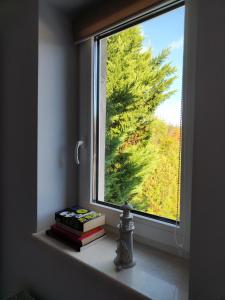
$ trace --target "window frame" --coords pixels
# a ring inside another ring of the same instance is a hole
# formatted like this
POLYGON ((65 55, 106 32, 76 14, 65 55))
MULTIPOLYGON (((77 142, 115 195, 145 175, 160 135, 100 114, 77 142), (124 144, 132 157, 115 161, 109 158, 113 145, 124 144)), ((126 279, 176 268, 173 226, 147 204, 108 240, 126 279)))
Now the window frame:
MULTIPOLYGON (((188 257, 189 249, 190 227, 190 215, 191 181, 192 167, 193 123, 193 101, 190 101, 193 89, 187 89, 187 81, 192 81, 193 75, 193 44, 189 43, 191 39, 189 27, 191 27, 189 20, 190 19, 189 0, 185 2, 185 12, 184 53, 183 70, 184 74, 183 83, 183 92, 184 96, 183 105, 183 114, 182 137, 183 135, 182 148, 181 189, 180 224, 174 224, 167 222, 161 218, 152 218, 143 214, 137 214, 134 210, 134 219, 136 227, 135 234, 136 239, 145 243, 184 257, 188 257), (175 240, 175 234, 180 241, 185 237, 183 247, 178 249, 175 240), (182 200, 186 194, 184 202, 182 200), (189 54, 192 50, 192 55, 189 54)), ((90 82, 92 89, 91 95, 90 112, 91 117, 89 129, 89 133, 87 143, 90 147, 89 151, 90 164, 88 170, 90 185, 88 197, 84 198, 81 194, 83 189, 79 194, 79 204, 97 210, 105 214, 107 222, 113 231, 118 223, 121 210, 115 205, 108 204, 93 200, 93 179, 94 147, 95 143, 94 138, 94 123, 98 123, 95 113, 98 93, 97 66, 97 49, 96 38, 93 37, 89 42, 91 65, 91 75, 90 82)), ((164 13, 163 4, 158 8, 158 6, 144 14, 153 12, 152 17, 155 17, 158 9, 160 9, 160 14, 164 13)), ((170 5, 173 4, 173 10, 179 2, 179 6, 184 5, 184 1, 168 1, 170 5)), ((109 30, 112 32, 113 28, 109 30)), ((107 34, 105 32, 100 34, 107 34)))
MULTIPOLYGON (((99 152, 102 146, 104 149, 104 145, 101 145, 100 136, 100 124, 104 126, 100 119, 101 117, 100 113, 101 109, 101 94, 100 90, 101 72, 101 44, 100 46, 101 39, 109 36, 127 28, 134 26, 133 21, 132 24, 128 26, 117 28, 112 32, 106 33, 102 36, 95 36, 94 39, 95 62, 96 74, 96 78, 95 82, 96 88, 96 92, 94 98, 94 109, 96 116, 94 119, 94 130, 93 137, 94 135, 93 146, 93 150, 95 159, 93 159, 93 164, 95 167, 95 171, 93 171, 92 202, 113 208, 118 208, 118 205, 100 200, 99 194, 101 194, 99 187, 99 176, 103 182, 103 187, 104 189, 104 174, 101 174, 104 169, 104 165, 99 161, 99 157, 104 157, 104 154, 99 152)), ((158 216, 153 214, 147 213, 133 209, 132 212, 138 215, 140 215, 167 223, 175 225, 179 225, 179 220, 173 220, 162 216, 158 216)), ((163 13, 165 13, 177 8, 183 6, 183 1, 179 1, 179 3, 171 7, 167 7, 163 13)), ((148 14, 143 19, 142 17, 140 23, 145 21, 160 15, 156 10, 155 14, 151 14, 149 18, 148 14)))

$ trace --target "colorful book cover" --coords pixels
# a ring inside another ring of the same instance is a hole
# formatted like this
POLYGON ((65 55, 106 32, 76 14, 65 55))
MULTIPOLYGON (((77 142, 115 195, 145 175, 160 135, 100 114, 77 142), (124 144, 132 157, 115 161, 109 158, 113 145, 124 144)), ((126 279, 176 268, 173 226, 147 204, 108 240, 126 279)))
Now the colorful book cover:
POLYGON ((77 206, 73 206, 73 207, 62 210, 55 213, 55 220, 70 227, 80 231, 85 232, 94 228, 98 226, 104 225, 105 221, 105 216, 100 213, 90 210, 82 208, 77 206))

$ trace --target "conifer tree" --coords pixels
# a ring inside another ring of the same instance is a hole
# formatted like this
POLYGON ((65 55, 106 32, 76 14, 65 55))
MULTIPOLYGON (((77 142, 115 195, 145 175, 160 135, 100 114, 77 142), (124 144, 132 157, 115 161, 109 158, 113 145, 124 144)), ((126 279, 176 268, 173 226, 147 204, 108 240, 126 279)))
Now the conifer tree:
POLYGON ((105 201, 117 204, 121 204, 126 200, 130 201, 136 209, 147 210, 147 205, 143 199, 139 199, 140 192, 146 179, 154 168, 157 152, 151 142, 151 125, 154 119, 153 114, 158 105, 170 97, 173 91, 170 91, 170 87, 175 78, 176 69, 167 62, 167 58, 169 54, 169 49, 165 49, 158 55, 154 57, 152 49, 143 50, 143 46, 144 38, 138 25, 111 36, 107 38, 107 97, 106 102, 107 106, 106 121, 106 150, 105 173, 105 201))

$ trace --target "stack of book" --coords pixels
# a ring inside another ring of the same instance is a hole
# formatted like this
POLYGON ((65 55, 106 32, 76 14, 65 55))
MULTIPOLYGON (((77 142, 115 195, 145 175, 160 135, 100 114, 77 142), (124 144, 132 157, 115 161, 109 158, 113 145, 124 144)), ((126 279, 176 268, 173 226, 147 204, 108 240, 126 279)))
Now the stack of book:
POLYGON ((64 242, 74 248, 75 250, 80 251, 88 245, 101 238, 105 235, 105 229, 102 227, 105 223, 105 217, 103 214, 93 211, 75 206, 62 210, 55 213, 55 219, 56 223, 52 225, 50 229, 46 231, 46 234, 59 240, 64 242))

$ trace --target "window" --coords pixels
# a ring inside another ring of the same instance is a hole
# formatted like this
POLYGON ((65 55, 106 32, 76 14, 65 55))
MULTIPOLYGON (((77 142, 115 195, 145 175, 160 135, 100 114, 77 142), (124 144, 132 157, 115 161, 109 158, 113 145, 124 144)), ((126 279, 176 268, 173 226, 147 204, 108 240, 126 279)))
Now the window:
POLYGON ((180 4, 156 16, 152 15, 136 20, 137 24, 129 24, 112 30, 96 37, 97 57, 97 83, 95 130, 95 143, 96 159, 94 173, 94 200, 98 203, 115 207, 127 201, 132 204, 135 213, 172 223, 179 221, 180 213, 181 135, 182 131, 181 121, 182 110, 183 47, 184 33, 184 6, 180 4))
POLYGON ((119 206, 123 201, 128 200, 134 206, 135 233, 136 238, 155 246, 177 254, 177 242, 183 245, 185 256, 189 250, 189 229, 192 164, 192 131, 193 107, 191 84, 187 86, 187 81, 191 83, 191 75, 192 61, 190 57, 190 50, 193 55, 193 44, 191 39, 187 40, 190 25, 187 21, 189 17, 187 7, 183 1, 169 1, 133 19, 105 31, 81 43, 78 48, 79 62, 79 96, 82 102, 79 109, 80 119, 80 139, 84 141, 83 148, 80 154, 81 162, 79 170, 79 186, 78 195, 80 204, 89 208, 98 210, 106 215, 107 224, 115 227, 118 223, 118 218, 120 213, 119 206), (192 45, 192 49, 187 48, 187 44, 192 45))

